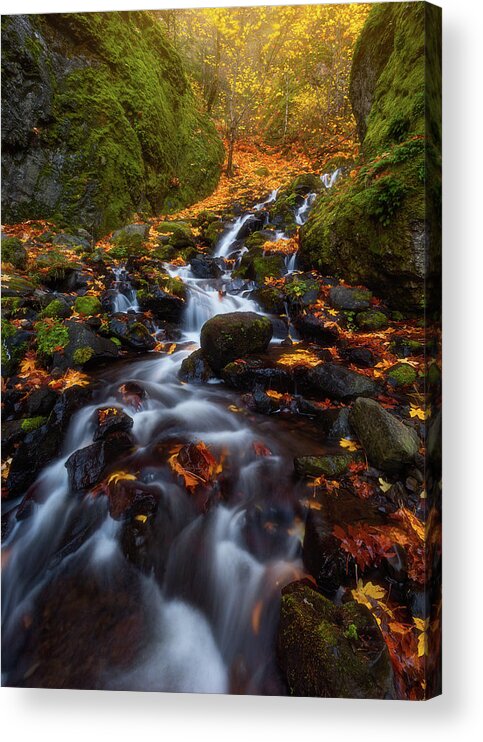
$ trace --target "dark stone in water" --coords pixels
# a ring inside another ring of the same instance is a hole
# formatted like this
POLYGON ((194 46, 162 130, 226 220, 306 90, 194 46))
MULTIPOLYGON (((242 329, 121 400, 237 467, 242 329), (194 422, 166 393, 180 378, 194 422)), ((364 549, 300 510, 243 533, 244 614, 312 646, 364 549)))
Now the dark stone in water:
POLYGON ((203 351, 199 349, 183 360, 178 377, 184 381, 202 383, 216 377, 203 355, 203 351))
POLYGON ((144 516, 148 517, 154 514, 157 509, 160 496, 160 491, 153 487, 150 487, 140 482, 127 480, 121 480, 113 486, 109 493, 109 511, 112 518, 116 520, 123 520, 139 516, 144 516))
POLYGON ((112 335, 120 340, 126 346, 130 349, 140 352, 146 352, 151 350, 155 347, 156 342, 143 322, 136 315, 132 316, 121 313, 116 313, 111 318, 109 322, 109 329, 112 335))
POLYGON ((190 262, 190 267, 193 274, 196 278, 205 279, 218 278, 222 275, 223 271, 216 259, 205 255, 201 253, 199 253, 193 257, 190 262))
POLYGON ((253 312, 235 312, 215 316, 208 320, 201 329, 200 343, 204 356, 215 372, 219 371, 229 363, 239 358, 243 358, 248 355, 265 351, 271 339, 273 331, 272 325, 269 319, 253 312))
POLYGON ((248 359, 246 360, 236 360, 224 367, 221 372, 221 376, 227 385, 235 389, 250 390, 256 387, 287 392, 293 390, 293 381, 290 372, 285 368, 269 365, 268 360, 258 359, 248 359))
POLYGON ((108 466, 125 453, 132 445, 132 438, 126 432, 112 433, 107 440, 98 441, 72 454, 67 460, 65 465, 68 471, 70 487, 76 492, 86 491, 94 487, 102 478, 108 466))
POLYGON ((133 419, 122 410, 115 407, 103 407, 95 411, 96 427, 93 440, 95 442, 106 439, 112 432, 129 432, 133 426, 133 419))

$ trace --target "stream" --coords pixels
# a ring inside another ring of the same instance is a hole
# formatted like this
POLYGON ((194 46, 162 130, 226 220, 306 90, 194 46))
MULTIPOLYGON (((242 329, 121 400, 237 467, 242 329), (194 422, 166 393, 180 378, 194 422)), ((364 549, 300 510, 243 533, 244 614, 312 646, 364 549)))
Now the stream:
MULTIPOLYGON (((300 557, 302 528, 298 504, 304 488, 293 479, 293 455, 321 450, 313 429, 282 415, 270 416, 239 414, 239 395, 218 382, 201 385, 180 382, 178 375, 183 360, 198 347, 202 325, 215 314, 242 311, 263 313, 246 291, 238 293, 228 268, 219 279, 196 279, 188 266, 166 265, 169 275, 181 278, 190 292, 179 339, 172 355, 156 354, 106 368, 97 376, 96 398, 72 417, 59 459, 44 469, 35 485, 37 505, 28 519, 18 521, 4 543, 3 598, 3 684, 179 692, 285 694, 286 689, 277 669, 275 646, 281 587, 305 574, 300 557), (72 453, 93 443, 96 409, 114 406, 133 418, 134 453, 126 454, 118 468, 132 473, 159 498, 159 506, 147 537, 145 524, 114 520, 108 513, 105 497, 74 496, 70 491, 65 463, 72 453), (202 442, 226 459, 226 489, 219 501, 201 514, 184 488, 177 483, 161 454, 175 442, 202 442), (142 387, 145 395, 135 403, 119 397, 119 386, 126 383, 142 387), (256 444, 262 442, 271 455, 259 455, 256 444), (141 550, 150 566, 136 563, 141 550)), ((245 249, 236 238, 246 221, 278 198, 274 190, 267 199, 233 221, 217 241, 214 256, 238 260, 245 249)), ((136 294, 123 267, 115 270, 115 312, 137 311, 136 294)), ((308 194, 295 214, 296 224, 303 225, 317 194, 308 194)), ((286 258, 286 272, 296 271, 296 252, 286 258)), ((337 174, 321 176, 326 187, 332 187, 337 174)), ((276 331, 271 344, 281 344, 276 331)))

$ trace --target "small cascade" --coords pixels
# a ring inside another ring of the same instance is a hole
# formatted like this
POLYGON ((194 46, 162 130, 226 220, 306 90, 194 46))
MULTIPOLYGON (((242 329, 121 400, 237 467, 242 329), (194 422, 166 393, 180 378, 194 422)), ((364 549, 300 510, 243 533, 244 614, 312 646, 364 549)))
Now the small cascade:
POLYGON ((321 175, 321 179, 326 188, 328 189, 332 188, 339 178, 342 173, 341 167, 337 169, 331 173, 326 173, 321 175))
POLYGON ((304 203, 296 210, 295 215, 295 220, 296 224, 302 226, 306 222, 310 212, 310 210, 315 201, 317 194, 313 192, 308 194, 305 198, 304 203))
POLYGON ((125 313, 129 311, 139 311, 139 307, 137 301, 137 295, 135 290, 132 286, 128 275, 124 266, 119 266, 113 269, 115 279, 112 285, 115 292, 113 299, 113 308, 114 312, 120 312, 125 313))
POLYGON ((285 266, 287 271, 287 275, 293 273, 296 269, 297 255, 297 251, 296 251, 290 255, 285 256, 285 266))
POLYGON ((216 246, 214 255, 218 257, 224 257, 229 256, 230 248, 237 238, 238 234, 245 222, 254 215, 251 213, 246 213, 236 219, 233 223, 221 236, 216 246))
POLYGON ((258 203, 253 207, 253 210, 258 211, 260 210, 267 205, 276 201, 277 196, 280 189, 279 188, 272 191, 269 196, 265 201, 258 203))

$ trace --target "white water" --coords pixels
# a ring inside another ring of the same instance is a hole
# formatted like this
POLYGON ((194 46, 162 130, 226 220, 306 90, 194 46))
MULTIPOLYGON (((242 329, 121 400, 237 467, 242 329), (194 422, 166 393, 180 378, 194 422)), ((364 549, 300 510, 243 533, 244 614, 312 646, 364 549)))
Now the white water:
POLYGON ((113 311, 118 312, 139 311, 136 292, 132 286, 124 266, 120 266, 113 269, 115 277, 112 287, 116 293, 113 300, 113 311))
MULTIPOLYGON (((233 488, 238 503, 213 506, 205 515, 194 512, 190 496, 177 484, 162 462, 144 469, 144 481, 162 489, 164 500, 157 520, 165 518, 175 536, 168 550, 163 579, 137 574, 142 588, 142 610, 151 617, 147 646, 126 672, 107 668, 103 677, 96 680, 102 688, 199 692, 273 692, 267 683, 274 673, 274 640, 278 618, 280 588, 301 574, 298 539, 287 531, 279 540, 277 552, 264 556, 253 553, 247 540, 247 532, 260 541, 264 528, 258 533, 248 518, 255 503, 268 502, 287 475, 287 462, 277 449, 276 430, 267 429, 262 433, 246 417, 230 410, 234 395, 219 386, 181 384, 177 376, 183 359, 198 346, 201 327, 212 315, 236 311, 261 311, 249 296, 228 294, 224 290, 231 278, 229 271, 219 279, 196 279, 188 267, 168 266, 169 275, 181 277, 190 290, 179 350, 170 355, 141 360, 115 370, 96 403, 88 405, 73 416, 59 459, 44 470, 35 485, 39 503, 30 517, 17 523, 5 543, 6 563, 3 576, 3 625, 5 668, 4 683, 22 684, 22 676, 16 676, 17 657, 22 651, 21 617, 35 612, 36 601, 46 585, 65 564, 92 573, 93 579, 111 579, 126 567, 120 544, 121 525, 108 515, 105 498, 83 498, 70 492, 65 462, 71 453, 92 443, 94 430, 93 415, 98 407, 116 405, 134 419, 133 433, 137 449, 127 467, 143 474, 143 457, 155 444, 168 439, 205 442, 219 452, 223 448, 235 476, 233 488), (100 524, 70 554, 58 559, 69 534, 81 518, 91 519, 94 513, 100 524), (139 382, 147 395, 137 409, 120 400, 115 390, 126 380, 139 382), (263 437, 273 455, 257 458, 252 445, 263 437)), ((121 269, 116 273, 117 311, 137 308, 135 295, 121 269)), ((239 231, 251 213, 237 218, 217 245, 217 255, 228 255, 239 231)), ((296 214, 302 220, 314 201, 307 201, 296 214)), ((287 271, 295 270, 296 253, 287 260, 287 271)), ((96 637, 85 651, 96 653, 96 637)))
POLYGON ((321 179, 325 187, 329 189, 333 187, 341 175, 342 173, 340 167, 331 173, 326 173, 321 176, 321 179))

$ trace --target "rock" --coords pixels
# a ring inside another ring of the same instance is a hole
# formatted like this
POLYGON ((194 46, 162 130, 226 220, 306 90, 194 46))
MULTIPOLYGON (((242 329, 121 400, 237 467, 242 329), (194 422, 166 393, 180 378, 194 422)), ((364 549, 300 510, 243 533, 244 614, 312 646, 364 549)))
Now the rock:
POLYGON ((115 520, 126 520, 140 515, 148 517, 156 513, 158 507, 160 492, 155 488, 136 481, 122 480, 109 490, 109 510, 111 517, 115 520))
POLYGON ((131 224, 114 231, 111 240, 114 243, 119 243, 134 236, 139 237, 142 242, 148 238, 150 230, 150 224, 131 224))
POLYGON ((49 415, 58 399, 58 394, 48 387, 43 387, 33 390, 27 397, 24 408, 25 413, 28 417, 43 416, 49 415))
POLYGON ((286 295, 282 290, 268 286, 262 286, 253 291, 251 296, 259 305, 264 311, 274 314, 282 314, 285 312, 286 300, 286 295))
POLYGON ((389 384, 396 387, 413 385, 417 378, 417 372, 412 366, 406 363, 398 363, 388 369, 386 376, 389 384))
POLYGON ((319 296, 320 290, 319 284, 310 273, 305 274, 293 273, 286 278, 285 290, 288 301, 291 306, 296 308, 307 307, 316 302, 319 296))
POLYGON ((265 255, 252 251, 243 255, 240 265, 235 270, 232 274, 236 277, 246 278, 254 281, 261 286, 263 286, 265 279, 271 277, 279 278, 286 272, 285 263, 283 256, 279 254, 265 255))
POLYGON ((362 375, 338 365, 330 363, 321 363, 313 368, 309 369, 302 379, 302 383, 313 393, 322 399, 349 400, 357 397, 374 396, 377 391, 377 386, 374 381, 362 375))
POLYGON ((358 313, 356 316, 355 321, 359 329, 366 331, 373 331, 385 329, 388 325, 388 320, 386 315, 378 310, 368 310, 358 313))
POLYGON ((173 248, 176 252, 188 248, 193 248, 195 245, 195 239, 190 225, 186 222, 181 221, 177 222, 173 221, 174 222, 162 222, 157 225, 156 229, 162 236, 167 235, 168 238, 166 243, 173 248))
POLYGON ((372 352, 369 348, 359 347, 349 347, 339 349, 339 355, 348 362, 361 368, 371 368, 375 366, 376 361, 372 352))
POLYGON ((122 344, 133 350, 140 352, 146 352, 151 350, 155 347, 156 342, 145 325, 135 316, 122 313, 115 313, 109 321, 109 330, 112 335, 120 340, 122 344))
POLYGON ((130 448, 132 444, 130 436, 125 432, 110 433, 108 439, 98 441, 73 453, 67 460, 65 464, 69 478, 69 486, 76 492, 81 492, 91 489, 101 480, 106 468, 130 448))
POLYGON ((16 445, 21 441, 24 436, 24 432, 22 428, 22 420, 3 420, 1 428, 1 436, 2 458, 8 458, 13 452, 16 445))
POLYGON ((5 237, 2 233, 1 240, 1 258, 2 262, 9 263, 19 270, 24 270, 27 265, 27 251, 22 243, 18 238, 12 237, 5 237))
POLYGON ((215 278, 219 278, 223 272, 216 259, 200 253, 197 253, 190 261, 190 267, 193 274, 196 278, 204 279, 215 278))
POLYGON ((83 232, 85 235, 74 235, 61 232, 53 236, 52 241, 53 245, 71 248, 81 248, 84 250, 88 250, 91 246, 92 237, 84 230, 79 230, 79 232, 83 232))
POLYGON ((86 363, 93 364, 99 362, 116 359, 119 354, 119 349, 117 345, 110 340, 99 336, 94 332, 85 324, 71 320, 65 322, 68 332, 68 342, 62 355, 54 353, 54 365, 64 368, 74 365, 83 365, 86 363))
POLYGON ((212 122, 195 104, 184 66, 166 32, 149 13, 141 12, 132 16, 127 26, 123 16, 116 13, 102 16, 19 15, 6 18, 2 32, 3 88, 2 211, 5 222, 12 223, 26 219, 48 219, 56 216, 102 236, 123 224, 129 215, 139 210, 165 213, 176 210, 212 192, 218 180, 223 160, 223 147, 212 122))
POLYGON ((350 412, 350 423, 363 447, 370 462, 379 469, 390 472, 397 472, 414 460, 419 448, 419 439, 415 431, 409 428, 374 400, 359 398, 354 403, 350 412))
POLYGON ((210 366, 217 372, 226 366, 230 362, 254 353, 263 353, 267 348, 272 336, 273 329, 269 319, 253 312, 236 312, 225 314, 217 315, 206 322, 201 329, 200 343, 202 351, 210 366))
POLYGON ((349 437, 350 433, 349 420, 349 409, 345 407, 341 408, 323 409, 303 398, 298 399, 298 408, 300 413, 313 416, 316 421, 317 427, 320 428, 326 438, 336 440, 349 437))
POLYGON ((256 388, 246 401, 248 406, 261 414, 268 415, 278 411, 280 407, 279 401, 273 397, 268 395, 262 388, 256 388))
POLYGON ((94 296, 83 296, 77 298, 74 303, 74 308, 75 312, 88 317, 99 314, 102 310, 102 305, 98 298, 94 296))
POLYGON ((251 390, 257 387, 263 389, 272 389, 285 392, 291 391, 293 387, 293 380, 289 371, 285 368, 279 366, 267 359, 250 358, 233 361, 225 366, 221 372, 221 377, 227 385, 235 389, 244 390, 251 390))
POLYGON ((26 435, 23 442, 15 451, 7 480, 7 487, 10 497, 15 497, 24 493, 35 480, 40 471, 49 463, 59 455, 72 414, 86 404, 90 399, 92 392, 91 388, 74 386, 67 389, 58 397, 46 424, 26 435))
POLYGON ((1 289, 2 297, 25 297, 34 294, 35 290, 34 284, 27 280, 19 276, 11 275, 2 277, 1 289))
POLYGON ((280 622, 277 644, 278 661, 292 695, 297 696, 391 699, 395 697, 393 673, 389 654, 383 637, 375 619, 367 607, 354 602, 336 605, 320 594, 306 580, 288 584, 282 591, 280 622))
POLYGON ((384 298, 393 308, 422 312, 428 302, 437 306, 440 296, 441 217, 440 208, 441 166, 439 158, 441 149, 441 17, 438 8, 389 4, 383 7, 373 7, 369 13, 354 52, 351 71, 350 98, 359 133, 363 166, 354 177, 346 180, 343 188, 335 188, 317 199, 306 224, 301 230, 300 265, 317 268, 322 273, 339 272, 346 281, 354 285, 363 284, 384 298), (436 196, 427 202, 424 180, 419 175, 426 160, 436 196), (418 103, 428 94, 434 105, 427 111, 418 103), (397 157, 386 156, 392 147, 398 151, 397 157), (382 157, 385 161, 384 171, 377 170, 382 157), (432 73, 425 75, 429 64, 432 73))
POLYGON ((336 309, 351 311, 358 311, 366 309, 370 306, 370 302, 372 298, 372 294, 369 290, 353 288, 342 286, 337 286, 330 289, 329 297, 330 305, 336 309))
POLYGON ((14 324, 6 321, 2 321, 1 326, 1 356, 2 374, 6 376, 11 376, 15 374, 33 336, 32 333, 16 329, 14 324))
POLYGON ((121 409, 116 407, 105 407, 103 408, 98 408, 94 414, 96 425, 95 433, 93 438, 94 442, 104 440, 112 433, 124 432, 128 433, 133 428, 133 419, 121 409))
POLYGON ((336 327, 328 326, 325 321, 321 318, 309 313, 305 313, 296 315, 293 321, 293 325, 303 340, 317 343, 322 346, 333 346, 337 339, 339 334, 336 327))
POLYGON ((184 298, 178 296, 173 293, 158 286, 154 286, 144 290, 138 291, 137 297, 139 306, 142 311, 152 311, 156 319, 163 321, 177 323, 179 322, 186 304, 184 298))
POLYGON ((340 454, 327 454, 319 456, 302 456, 294 458, 294 468, 297 475, 301 477, 312 477, 327 476, 333 479, 338 478, 347 471, 349 466, 356 458, 348 453, 342 453, 340 454))
POLYGON ((414 356, 419 356, 423 354, 425 349, 423 343, 409 338, 397 337, 390 344, 390 351, 401 358, 404 358, 414 356))
POLYGON ((265 225, 266 221, 265 216, 260 213, 256 214, 247 219, 238 232, 236 238, 240 240, 243 240, 253 233, 262 230, 265 225))
POLYGON ((193 352, 186 358, 182 362, 179 374, 180 379, 193 383, 194 382, 206 382, 215 377, 215 375, 204 357, 202 350, 200 349, 193 352))

